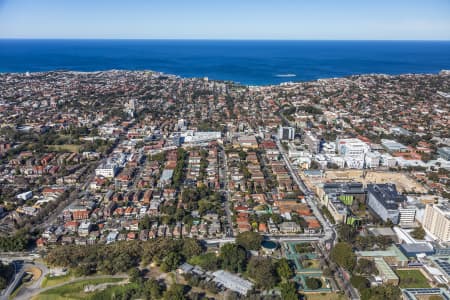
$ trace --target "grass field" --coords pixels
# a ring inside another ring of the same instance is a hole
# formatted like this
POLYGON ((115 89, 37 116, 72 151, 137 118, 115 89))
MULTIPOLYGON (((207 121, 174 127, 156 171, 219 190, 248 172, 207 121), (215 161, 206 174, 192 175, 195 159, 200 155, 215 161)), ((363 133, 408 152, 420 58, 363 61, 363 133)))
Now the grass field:
POLYGON ((63 145, 47 145, 48 148, 52 150, 59 151, 77 152, 78 153, 81 146, 80 145, 70 144, 67 144, 63 145))
POLYGON ((310 259, 303 261, 303 267, 304 265, 305 269, 318 269, 320 268, 320 264, 319 260, 315 259, 310 259))
POLYGON ((66 275, 52 277, 46 276, 43 280, 41 284, 41 288, 51 287, 68 281, 72 279, 74 277, 69 273, 66 275))
POLYGON ((335 293, 319 293, 317 294, 307 294, 307 300, 346 300, 347 298, 343 295, 335 293))
POLYGON ((115 295, 117 300, 118 299, 117 295, 121 295, 126 294, 128 290, 129 291, 135 289, 139 289, 139 284, 135 283, 128 283, 130 284, 122 285, 116 285, 107 287, 106 289, 89 294, 89 296, 85 298, 89 300, 98 299, 114 299, 115 295))
POLYGON ((430 287, 428 281, 424 275, 418 270, 397 270, 396 272, 400 279, 399 287, 403 288, 426 288, 430 287))
POLYGON ((65 285, 48 290, 40 294, 33 298, 33 300, 70 300, 87 299, 88 294, 84 292, 84 288, 88 285, 96 285, 104 283, 115 283, 125 280, 122 278, 98 278, 94 279, 88 279, 73 283, 69 283, 65 285))

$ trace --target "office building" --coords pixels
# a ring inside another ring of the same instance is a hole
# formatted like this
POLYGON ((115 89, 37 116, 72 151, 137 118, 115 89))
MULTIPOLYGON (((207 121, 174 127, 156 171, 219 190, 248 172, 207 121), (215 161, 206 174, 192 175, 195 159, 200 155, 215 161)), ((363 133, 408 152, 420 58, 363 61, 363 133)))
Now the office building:
POLYGON ((340 139, 337 141, 338 153, 346 158, 364 159, 364 155, 370 151, 370 149, 369 145, 358 139, 354 138, 351 138, 347 139, 340 139))
POLYGON ((381 156, 382 155, 378 152, 367 152, 365 156, 365 162, 366 168, 376 168, 380 166, 381 156))
POLYGON ((411 226, 414 224, 416 213, 416 206, 412 205, 401 205, 399 208, 399 225, 404 226, 411 226))
POLYGON ((191 144, 198 143, 206 143, 212 141, 214 141, 221 138, 221 132, 213 132, 215 131, 207 132, 202 132, 190 130, 181 133, 180 135, 184 140, 185 143, 193 143, 191 144))
POLYGON ((403 152, 408 151, 408 148, 404 145, 395 141, 396 140, 382 139, 381 138, 381 143, 384 148, 389 152, 403 152))
POLYGON ((278 132, 278 138, 281 140, 293 140, 295 136, 295 128, 291 127, 286 127, 280 126, 278 132))
POLYGON ((95 172, 96 176, 102 176, 106 178, 114 178, 117 174, 118 170, 118 166, 115 164, 102 164, 96 168, 95 172))
POLYGON ((369 145, 358 139, 354 138, 347 139, 339 139, 337 142, 338 153, 343 157, 348 168, 363 169, 365 161, 365 156, 370 150, 369 145))
POLYGON ((423 221, 423 227, 430 233, 435 237, 441 241, 446 242, 450 242, 450 206, 447 202, 446 204, 439 204, 437 205, 433 204, 429 204, 426 206, 423 221))
POLYGON ((399 209, 400 205, 406 201, 406 197, 398 193, 395 185, 391 184, 368 184, 367 189, 367 203, 372 212, 379 216, 384 222, 390 221, 394 224, 398 224, 400 220, 400 214, 399 209))

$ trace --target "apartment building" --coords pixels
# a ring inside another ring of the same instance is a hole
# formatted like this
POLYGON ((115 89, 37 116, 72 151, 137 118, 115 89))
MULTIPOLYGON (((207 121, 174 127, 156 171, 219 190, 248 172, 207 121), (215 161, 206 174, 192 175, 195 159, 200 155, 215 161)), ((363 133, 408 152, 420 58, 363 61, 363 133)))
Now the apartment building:
POLYGON ((450 204, 446 203, 447 204, 437 204, 439 205, 429 204, 426 206, 423 221, 423 226, 426 230, 437 238, 441 241, 446 242, 450 241, 450 204))

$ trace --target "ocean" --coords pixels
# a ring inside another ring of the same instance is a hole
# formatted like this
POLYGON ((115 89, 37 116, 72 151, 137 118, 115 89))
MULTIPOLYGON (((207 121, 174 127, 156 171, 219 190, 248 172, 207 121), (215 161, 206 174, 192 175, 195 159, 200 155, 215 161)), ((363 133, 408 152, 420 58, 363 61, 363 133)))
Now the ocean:
POLYGON ((93 71, 116 69, 131 70, 153 70, 186 77, 206 77, 210 79, 234 81, 249 85, 260 85, 277 84, 288 81, 307 81, 316 79, 347 76, 357 74, 379 73, 388 74, 419 73, 436 73, 443 69, 450 69, 450 41, 262 41, 220 40, 20 40, 0 40, 0 72, 32 72, 58 70, 93 71))

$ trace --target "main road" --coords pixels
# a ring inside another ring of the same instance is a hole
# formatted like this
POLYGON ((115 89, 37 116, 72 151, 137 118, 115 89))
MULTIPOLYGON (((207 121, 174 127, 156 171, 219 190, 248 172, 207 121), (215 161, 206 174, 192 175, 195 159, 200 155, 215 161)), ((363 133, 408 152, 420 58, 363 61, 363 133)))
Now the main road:
MULTIPOLYGON (((273 241, 280 243, 285 242, 316 242, 320 241, 324 236, 320 234, 297 234, 295 235, 264 235, 264 240, 273 241)), ((207 244, 216 244, 235 243, 235 237, 224 237, 226 238, 204 239, 202 240, 207 244)))
POLYGON ((317 202, 314 198, 314 193, 310 191, 303 181, 299 178, 298 174, 294 171, 290 161, 281 145, 280 141, 276 138, 276 143, 290 174, 293 179, 305 196, 305 200, 308 205, 312 209, 313 213, 321 224, 324 231, 325 237, 324 235, 323 241, 330 241, 332 245, 336 239, 337 235, 335 229, 330 225, 329 221, 324 218, 321 212, 317 206, 317 202))
POLYGON ((17 294, 15 298, 18 299, 32 299, 28 297, 22 297, 20 296, 25 290, 34 292, 39 291, 43 280, 49 271, 47 267, 43 264, 39 262, 33 262, 32 260, 37 257, 31 253, 27 255, 23 253, 19 253, 19 255, 14 258, 14 256, 9 256, 8 258, 12 263, 14 267, 15 273, 13 279, 8 286, 0 295, 0 300, 8 300, 13 292, 20 286, 21 281, 25 274, 28 269, 35 268, 40 269, 41 273, 39 277, 35 279, 32 283, 27 286, 22 286, 17 294), (26 260, 22 260, 23 257, 26 260))
POLYGON ((20 262, 13 261, 12 264, 14 267, 14 277, 12 281, 5 290, 3 290, 0 294, 0 300, 8 300, 10 296, 12 293, 20 283, 25 273, 23 264, 24 263, 20 262))
MULTIPOLYGON (((332 247, 337 239, 337 234, 334 228, 330 225, 329 221, 324 218, 321 212, 317 206, 317 202, 314 198, 314 193, 308 189, 308 188, 293 169, 290 161, 281 145, 280 141, 276 138, 276 143, 279 150, 287 167, 289 172, 297 185, 299 186, 300 190, 304 193, 306 202, 312 210, 314 214, 321 224, 324 231, 324 235, 321 241, 324 242, 330 242, 332 247)), ((337 273, 342 283, 343 288, 347 295, 352 299, 360 299, 358 294, 348 281, 345 278, 343 272, 340 268, 337 268, 337 273)), ((328 261, 329 257, 328 252, 325 256, 328 261)))

